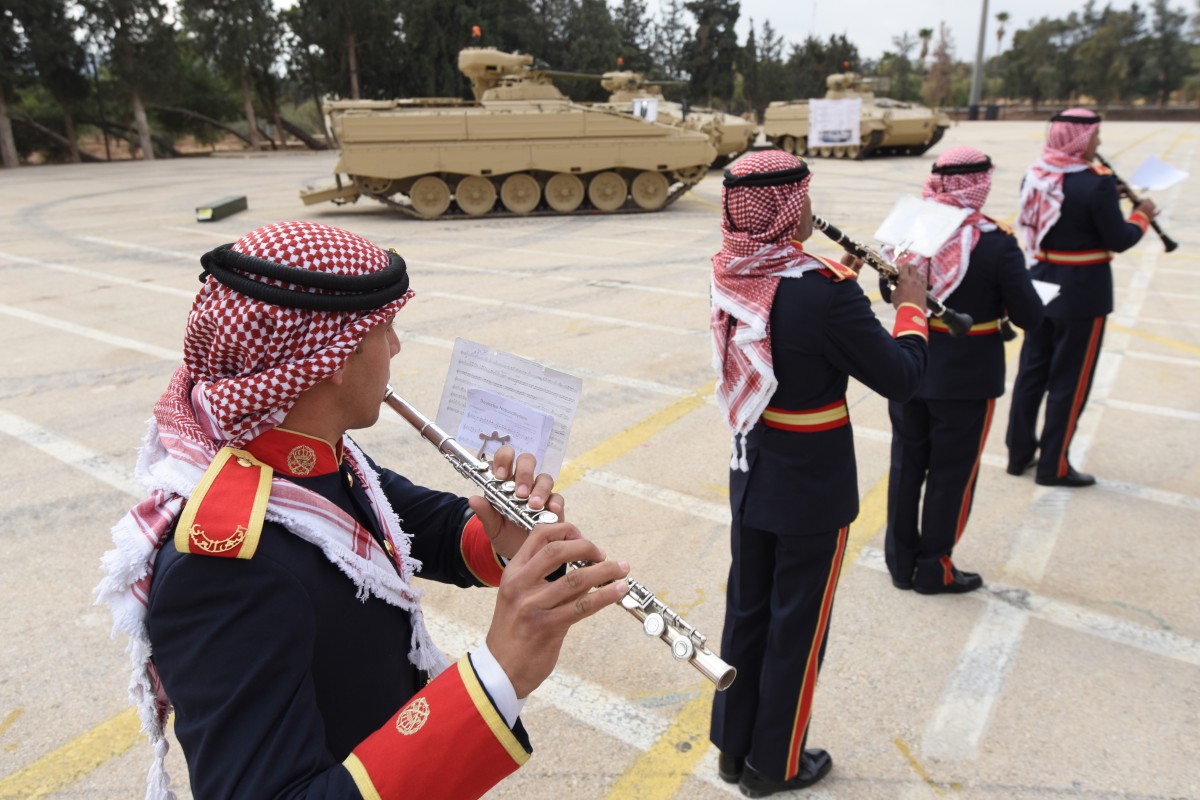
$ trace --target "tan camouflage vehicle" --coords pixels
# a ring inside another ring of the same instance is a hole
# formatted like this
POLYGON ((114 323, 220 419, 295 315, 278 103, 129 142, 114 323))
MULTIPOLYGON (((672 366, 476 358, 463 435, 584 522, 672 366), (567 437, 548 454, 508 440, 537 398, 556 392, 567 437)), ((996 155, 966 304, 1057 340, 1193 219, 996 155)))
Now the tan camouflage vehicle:
POLYGON ((611 71, 601 75, 601 86, 611 94, 608 103, 592 105, 633 113, 635 100, 655 99, 658 121, 712 133, 718 156, 711 166, 718 167, 730 162, 750 147, 757 133, 755 123, 741 117, 704 107, 686 107, 681 103, 665 100, 661 87, 673 82, 648 81, 641 73, 630 71, 611 71))
POLYGON ((849 139, 843 144, 809 147, 809 102, 802 100, 770 103, 764 114, 763 132, 768 141, 786 151, 797 155, 857 159, 880 154, 903 155, 920 155, 937 143, 952 122, 947 115, 920 105, 876 96, 875 90, 887 91, 887 78, 864 78, 856 73, 841 73, 828 76, 826 99, 836 99, 858 97, 862 99, 860 135, 857 139, 849 139))
POLYGON ((532 56, 486 48, 467 48, 459 53, 459 69, 471 80, 475 101, 443 98, 382 101, 329 101, 324 108, 341 149, 333 187, 304 189, 300 194, 305 204, 354 202, 364 194, 410 216, 429 219, 449 214, 470 216, 638 212, 660 211, 702 179, 717 154, 710 134, 660 122, 650 122, 627 113, 574 103, 558 90, 550 79, 570 75, 535 68, 532 56))

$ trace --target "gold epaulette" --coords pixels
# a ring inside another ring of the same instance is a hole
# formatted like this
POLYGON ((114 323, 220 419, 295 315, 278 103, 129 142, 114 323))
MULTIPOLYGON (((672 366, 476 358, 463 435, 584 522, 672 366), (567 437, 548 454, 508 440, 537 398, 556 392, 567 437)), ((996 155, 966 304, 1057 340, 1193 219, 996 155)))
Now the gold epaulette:
POLYGON ((219 451, 186 504, 178 522, 174 539, 176 549, 181 552, 225 558, 252 559, 259 542, 271 489, 273 469, 245 451, 226 447, 219 451))
POLYGON ((817 255, 808 252, 807 255, 820 262, 828 272, 832 273, 831 277, 835 281, 839 282, 848 279, 852 280, 856 279, 858 274, 855 270, 836 261, 817 255))
POLYGON ((991 217, 984 215, 985 219, 986 219, 997 227, 1003 233, 1010 236, 1015 236, 1014 228, 1009 224, 991 217))

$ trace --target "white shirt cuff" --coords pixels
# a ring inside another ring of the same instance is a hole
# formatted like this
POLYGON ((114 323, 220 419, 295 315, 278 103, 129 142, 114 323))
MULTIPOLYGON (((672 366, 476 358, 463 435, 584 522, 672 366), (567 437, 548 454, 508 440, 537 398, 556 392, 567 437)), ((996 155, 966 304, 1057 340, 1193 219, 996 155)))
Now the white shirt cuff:
POLYGON ((484 686, 510 729, 514 726, 525 703, 525 699, 518 699, 510 680, 485 643, 470 653, 471 662, 481 682, 484 686))

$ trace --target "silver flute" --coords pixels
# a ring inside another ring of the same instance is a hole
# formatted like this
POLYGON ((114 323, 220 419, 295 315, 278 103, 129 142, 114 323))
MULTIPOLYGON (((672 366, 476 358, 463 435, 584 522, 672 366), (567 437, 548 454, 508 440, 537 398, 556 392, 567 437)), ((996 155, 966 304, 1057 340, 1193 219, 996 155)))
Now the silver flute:
MULTIPOLYGON (((515 496, 516 483, 512 481, 501 481, 494 476, 488 463, 478 458, 401 397, 389 385, 383 402, 407 421, 429 442, 433 444, 459 473, 480 488, 486 500, 505 517, 530 532, 535 524, 551 524, 559 521, 556 514, 546 509, 536 510, 528 508, 526 500, 515 496)), ((641 622, 644 633, 667 642, 675 659, 689 662, 721 691, 731 685, 736 676, 736 669, 706 647, 707 638, 675 612, 658 600, 646 586, 627 577, 628 592, 621 600, 621 606, 641 622)), ((590 566, 592 562, 569 562, 568 566, 578 568, 590 566)))

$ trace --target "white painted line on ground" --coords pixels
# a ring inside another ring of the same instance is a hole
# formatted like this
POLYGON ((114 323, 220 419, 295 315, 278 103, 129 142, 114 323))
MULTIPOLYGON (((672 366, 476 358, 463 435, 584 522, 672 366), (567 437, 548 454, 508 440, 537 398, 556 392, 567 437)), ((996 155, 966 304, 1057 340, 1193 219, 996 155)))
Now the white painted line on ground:
POLYGON ((494 275, 502 277, 529 279, 540 281, 550 281, 582 286, 589 286, 668 295, 691 299, 708 299, 708 292, 697 292, 644 285, 622 280, 604 280, 552 273, 473 266, 456 263, 422 260, 413 261, 421 267, 434 267, 463 272, 494 275))
MULTIPOLYGON (((1036 594, 1026 589, 999 583, 985 576, 985 587, 965 596, 988 603, 1006 605, 1027 611, 1033 618, 1145 652, 1200 667, 1200 643, 1162 628, 1154 628, 1121 619, 1073 604, 1036 594)), ((874 548, 864 548, 856 563, 887 575, 884 551, 874 548)))
POLYGON ((166 249, 98 237, 84 236, 74 236, 75 240, 96 244, 159 255, 191 261, 198 262, 201 254, 193 252, 186 252, 166 249))
POLYGON ((1148 361, 1195 368, 1200 366, 1200 359, 1191 359, 1187 358, 1154 354, 1137 351, 1127 351, 1123 354, 1128 358, 1136 360, 1148 361))
POLYGON ((37 267, 88 278, 101 283, 120 285, 192 299, 196 293, 171 287, 159 285, 146 280, 136 280, 112 275, 104 272, 34 259, 0 252, 0 259, 37 267))
POLYGON ((0 430, 5 434, 39 450, 67 466, 80 471, 116 489, 138 498, 144 496, 145 492, 137 482, 132 471, 82 445, 21 417, 0 410, 0 430))
POLYGON ((5 305, 0 305, 0 312, 31 322, 121 348, 127 349, 157 358, 175 361, 182 361, 182 352, 159 347, 91 328, 60 320, 40 314, 5 305))
POLYGON ((718 504, 696 498, 690 495, 662 487, 655 486, 601 470, 589 470, 582 478, 585 482, 596 485, 664 507, 722 524, 728 525, 732 517, 728 504, 718 504))
POLYGON ((1097 404, 1119 409, 1152 415, 1190 421, 1200 420, 1200 413, 1162 407, 1154 405, 1125 401, 1108 398, 1101 400, 1097 400, 1097 404))

